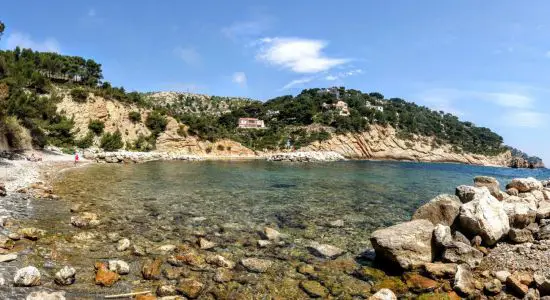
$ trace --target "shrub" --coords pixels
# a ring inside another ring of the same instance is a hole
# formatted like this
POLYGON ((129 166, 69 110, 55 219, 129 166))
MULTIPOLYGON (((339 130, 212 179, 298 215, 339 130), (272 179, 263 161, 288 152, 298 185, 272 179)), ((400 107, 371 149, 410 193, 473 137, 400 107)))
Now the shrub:
POLYGON ((97 135, 101 135, 103 133, 105 126, 103 121, 99 120, 90 120, 88 127, 89 131, 90 130, 97 135))
POLYGON ((115 151, 123 147, 124 145, 120 131, 117 130, 115 133, 107 133, 103 134, 102 139, 101 137, 100 147, 106 151, 115 151))
POLYGON ((75 141, 75 145, 80 148, 84 148, 83 149, 93 146, 94 140, 94 133, 91 131, 89 131, 86 135, 86 136, 81 139, 75 141))
POLYGON ((220 143, 217 147, 217 150, 220 151, 224 151, 225 149, 226 148, 222 145, 220 143))
POLYGON ((188 135, 186 129, 184 125, 180 125, 177 131, 178 135, 182 136, 183 137, 187 137, 188 135))
POLYGON ((161 132, 165 131, 168 121, 166 117, 159 112, 158 111, 154 111, 148 115, 146 121, 146 125, 155 135, 159 135, 161 132))
POLYGON ((22 149, 31 145, 31 137, 25 132, 23 127, 20 124, 17 118, 10 116, 5 119, 2 127, 0 124, 0 129, 4 129, 7 138, 8 144, 11 148, 18 149, 22 149))
POLYGON ((47 125, 46 127, 48 139, 48 142, 56 146, 61 147, 66 147, 72 145, 74 142, 72 131, 74 124, 74 119, 69 119, 64 116, 58 116, 54 118, 53 122, 47 125))
POLYGON ((152 150, 154 147, 154 136, 150 135, 152 136, 147 137, 141 134, 139 134, 137 139, 132 143, 131 142, 129 146, 130 150, 142 151, 143 152, 152 150))
POLYGON ((73 101, 77 102, 82 103, 86 102, 88 96, 88 92, 84 88, 78 87, 73 89, 72 89, 70 93, 73 100, 73 101))
POLYGON ((205 150, 207 154, 208 152, 208 154, 212 152, 212 147, 207 147, 205 150))
POLYGON ((129 112, 129 118, 133 123, 137 123, 141 121, 141 114, 137 111, 133 111, 129 112))

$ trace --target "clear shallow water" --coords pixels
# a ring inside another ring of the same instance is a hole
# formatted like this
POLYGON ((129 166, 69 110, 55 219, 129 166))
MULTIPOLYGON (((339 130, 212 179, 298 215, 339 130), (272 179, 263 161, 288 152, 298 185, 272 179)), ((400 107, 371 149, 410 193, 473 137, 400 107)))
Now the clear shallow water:
MULTIPOLYGON (((550 177, 549 170, 508 169, 449 164, 355 161, 310 164, 250 161, 246 162, 154 162, 132 165, 97 165, 70 173, 56 188, 56 192, 71 201, 93 203, 106 212, 147 216, 152 220, 171 220, 172 226, 187 224, 190 218, 204 217, 209 224, 237 223, 250 226, 274 225, 298 235, 311 234, 356 252, 368 246, 369 233, 379 227, 391 225, 408 219, 419 206, 441 193, 454 193, 454 188, 461 184, 472 184, 473 177, 480 175, 495 176, 503 187, 511 178, 531 176, 542 178, 550 177), (342 229, 327 228, 327 223, 338 219, 344 220, 346 226, 342 229)), ((143 230, 149 230, 145 224, 143 230)))

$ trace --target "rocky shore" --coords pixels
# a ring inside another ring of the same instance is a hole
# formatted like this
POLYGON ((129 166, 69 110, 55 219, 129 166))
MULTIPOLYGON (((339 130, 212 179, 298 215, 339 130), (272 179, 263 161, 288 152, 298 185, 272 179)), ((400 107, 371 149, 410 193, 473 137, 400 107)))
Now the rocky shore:
MULTIPOLYGON (((475 177, 473 186, 458 186, 455 195, 440 195, 418 209, 413 216, 411 221, 375 231, 370 238, 379 263, 392 266, 400 272, 409 292, 420 294, 428 292, 438 296, 430 299, 455 298, 460 297, 478 299, 547 299, 550 295, 549 251, 550 247, 550 191, 547 181, 542 182, 532 178, 516 178, 506 185, 506 192, 501 191, 499 181, 490 177, 475 177)), ((403 292, 395 284, 390 290, 394 293, 390 297, 403 296, 403 292)))
POLYGON ((110 163, 135 163, 159 160, 174 160, 197 161, 205 159, 197 155, 191 155, 183 153, 169 152, 142 152, 126 151, 106 152, 95 149, 89 149, 84 152, 84 158, 97 162, 110 163))
POLYGON ((278 161, 301 162, 313 162, 334 161, 338 161, 345 160, 344 156, 336 152, 332 151, 305 151, 303 152, 299 151, 297 152, 279 153, 267 155, 265 158, 269 161, 278 161))

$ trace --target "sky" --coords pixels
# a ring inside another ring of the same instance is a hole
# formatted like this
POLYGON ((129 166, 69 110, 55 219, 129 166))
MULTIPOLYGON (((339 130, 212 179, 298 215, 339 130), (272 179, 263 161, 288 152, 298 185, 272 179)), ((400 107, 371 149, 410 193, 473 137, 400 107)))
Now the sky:
POLYGON ((0 18, 7 26, 0 44, 0 49, 12 49, 17 46, 91 58, 102 64, 105 79, 115 85, 142 92, 165 90, 182 91, 227 96, 242 96, 263 100, 286 94, 298 94, 303 88, 343 86, 368 92, 377 91, 389 98, 397 97, 436 109, 452 113, 479 126, 489 127, 504 137, 505 143, 541 157, 550 165, 550 140, 547 133, 550 126, 550 28, 550 1, 536 0, 525 3, 511 0, 413 1, 350 1, 212 1, 208 0, 198 1, 8 1, 2 4, 0 18))

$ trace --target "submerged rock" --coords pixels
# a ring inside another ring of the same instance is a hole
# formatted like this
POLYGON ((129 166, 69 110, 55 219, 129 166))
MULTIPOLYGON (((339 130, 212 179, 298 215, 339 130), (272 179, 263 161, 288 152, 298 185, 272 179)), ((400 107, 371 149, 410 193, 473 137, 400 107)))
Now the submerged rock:
POLYGON ((54 279, 55 283, 59 284, 60 285, 70 285, 74 283, 75 282, 76 270, 72 267, 68 266, 64 266, 61 270, 56 273, 54 279))
POLYGON ((143 278, 147 280, 159 280, 161 276, 161 270, 162 260, 160 259, 156 259, 153 261, 149 260, 144 263, 141 270, 143 278))
POLYGON ((281 233, 278 231, 272 228, 268 227, 264 227, 262 234, 266 239, 273 241, 279 240, 281 237, 281 233))
POLYGON ((510 228, 508 216, 501 202, 492 196, 486 188, 479 188, 476 192, 473 200, 461 206, 460 210, 459 219, 461 229, 473 236, 480 235, 485 243, 488 245, 493 245, 501 238, 507 234, 510 228))
POLYGON ((273 265, 273 262, 269 260, 262 259, 256 258, 245 258, 241 260, 241 264, 249 271, 258 273, 262 273, 267 272, 269 268, 273 265))
POLYGON ((232 269, 235 267, 235 263, 231 261, 220 255, 212 255, 206 257, 206 261, 207 263, 215 265, 219 267, 225 268, 232 269))
POLYGON ((41 284, 41 275, 39 271, 36 267, 32 266, 29 266, 18 270, 17 271, 14 278, 14 282, 15 286, 22 286, 24 287, 37 286, 41 284))
POLYGON ((182 279, 178 284, 176 287, 177 291, 181 293, 185 296, 193 299, 198 297, 204 286, 204 284, 194 279, 182 279))
POLYGON ((199 238, 199 241, 198 241, 200 249, 207 250, 211 249, 217 246, 216 243, 209 241, 203 238, 199 238))
POLYGON ((0 262, 9 262, 17 259, 18 257, 19 256, 15 253, 12 253, 8 254, 0 255, 0 262))
POLYGON ((26 300, 65 300, 65 292, 63 291, 52 292, 44 291, 38 291, 34 292, 30 293, 32 294, 27 295, 26 300))
POLYGON ((46 232, 43 230, 32 227, 27 227, 29 228, 24 228, 19 231, 19 232, 24 238, 35 241, 44 236, 46 232))
POLYGON ((8 250, 13 248, 15 244, 14 241, 7 236, 4 235, 0 235, 0 248, 7 249, 9 249, 8 250))
POLYGON ((431 200, 427 203, 420 207, 414 214, 412 218, 413 220, 420 219, 424 219, 429 220, 432 224, 436 225, 440 224, 449 226, 453 224, 456 217, 458 216, 461 204, 461 203, 458 197, 453 195, 444 194, 438 196, 431 200))
POLYGON ((315 298, 319 298, 326 297, 328 293, 327 289, 318 282, 316 281, 311 280, 308 280, 300 282, 300 287, 311 297, 315 298))
POLYGON ((437 281, 430 279, 418 274, 414 273, 408 273, 404 275, 404 278, 408 288, 412 291, 416 293, 421 293, 430 292, 438 288, 439 284, 437 281))
POLYGON ((71 219, 71 224, 76 227, 81 228, 89 228, 94 227, 100 224, 97 214, 88 212, 85 212, 77 216, 72 216, 71 219))
POLYGON ((434 254, 432 248, 432 234, 435 226, 428 220, 414 220, 378 230, 372 233, 371 240, 373 246, 376 252, 376 257, 398 264, 402 269, 412 269, 420 267, 426 263, 431 262, 434 254))
POLYGON ((325 258, 333 259, 343 254, 345 251, 341 249, 331 245, 325 244, 320 244, 316 242, 311 242, 308 248, 315 255, 320 257, 325 258))
POLYGON ((117 251, 121 252, 126 250, 129 249, 131 244, 129 239, 125 238, 119 240, 117 244, 117 251))

